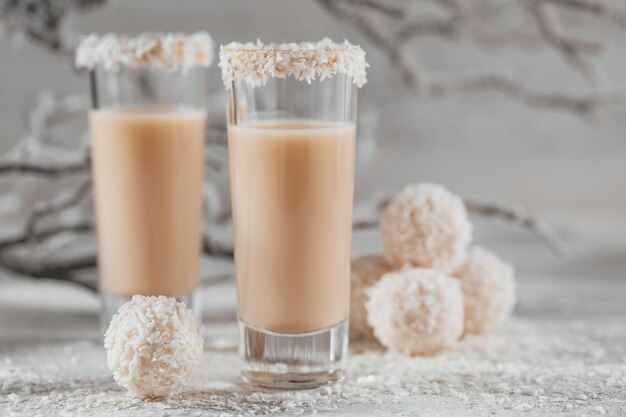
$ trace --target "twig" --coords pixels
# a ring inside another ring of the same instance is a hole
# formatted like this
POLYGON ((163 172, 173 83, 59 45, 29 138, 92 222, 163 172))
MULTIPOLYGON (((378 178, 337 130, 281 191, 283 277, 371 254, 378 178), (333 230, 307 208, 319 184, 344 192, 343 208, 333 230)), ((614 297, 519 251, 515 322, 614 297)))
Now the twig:
POLYGON ((67 233, 71 233, 78 234, 91 232, 93 229, 91 222, 87 221, 84 221, 69 225, 61 225, 38 231, 33 231, 30 235, 26 229, 24 232, 17 236, 0 240, 0 252, 17 247, 18 246, 30 243, 41 243, 51 238, 67 233))
POLYGON ((225 127, 220 127, 212 126, 207 128, 206 132, 206 136, 205 145, 216 145, 227 146, 227 133, 225 127))
POLYGON ((597 16, 597 17, 611 21, 621 26, 626 27, 626 11, 614 7, 608 3, 603 3, 593 0, 544 0, 545 2, 557 5, 562 7, 567 8, 597 16))
POLYGON ((456 26, 458 21, 457 17, 443 20, 435 19, 427 19, 415 21, 402 26, 394 35, 394 40, 398 45, 402 45, 418 37, 432 36, 452 39, 458 35, 458 31, 456 26))
POLYGON ((545 243, 557 257, 564 257, 566 253, 565 246, 555 231, 548 225, 533 217, 524 210, 520 208, 508 207, 490 203, 481 203, 471 200, 464 200, 467 209, 470 213, 494 220, 500 220, 506 223, 518 226, 530 231, 545 243))
POLYGON ((24 276, 37 279, 51 279, 68 282, 79 285, 93 292, 97 291, 96 286, 92 283, 83 281, 75 277, 75 273, 80 270, 96 267, 96 258, 94 254, 67 260, 60 260, 56 259, 43 262, 39 262, 31 257, 19 257, 0 252, 0 266, 5 269, 24 276))
POLYGON ((0 174, 23 174, 39 176, 54 179, 65 176, 79 174, 88 172, 90 165, 88 157, 84 160, 79 162, 53 166, 41 165, 37 163, 19 162, 10 162, 0 163, 0 174))
POLYGON ((58 55, 73 56, 73 50, 64 40, 61 28, 65 19, 69 14, 78 11, 83 11, 103 4, 106 0, 40 0, 34 1, 14 0, 3 2, 0 11, 0 23, 4 23, 9 31, 20 31, 27 35, 34 43, 42 46, 58 55))
MULTIPOLYGON (((91 222, 82 222, 71 225, 65 225, 57 226, 38 231, 34 230, 29 234, 25 232, 16 237, 0 240, 0 267, 21 275, 34 278, 47 278, 74 283, 82 286, 92 291, 96 290, 95 284, 79 280, 75 274, 81 270, 97 267, 97 259, 95 254, 87 255, 70 259, 46 258, 42 260, 31 255, 19 256, 13 253, 15 249, 22 247, 23 245, 36 243, 41 244, 54 237, 67 233, 93 233, 93 228, 91 222)), ((207 235, 203 239, 203 251, 206 255, 232 259, 233 251, 231 247, 212 243, 207 235)))
POLYGON ((384 2, 385 0, 378 1, 370 0, 345 0, 345 3, 352 5, 362 6, 369 9, 374 10, 389 17, 394 18, 401 18, 405 17, 404 9, 388 4, 384 2))
POLYGON ((624 95, 619 92, 607 93, 600 95, 574 96, 556 93, 542 93, 533 91, 521 83, 503 74, 491 72, 482 74, 470 75, 463 79, 459 79, 454 82, 430 82, 427 87, 430 94, 434 96, 465 93, 473 93, 485 91, 497 91, 532 107, 569 111, 576 114, 587 115, 594 110, 616 104, 624 100, 624 95))
POLYGON ((83 182, 76 190, 64 198, 37 203, 26 223, 26 233, 28 236, 32 236, 36 228, 39 221, 44 217, 57 213, 80 203, 91 191, 91 180, 89 179, 83 182))
MULTIPOLYGON (((76 273, 81 270, 96 267, 96 255, 89 255, 72 259, 46 259, 45 261, 34 259, 30 256, 22 257, 11 255, 10 251, 26 244, 42 243, 53 237, 66 233, 93 233, 92 223, 88 222, 82 222, 71 225, 63 225, 41 230, 31 229, 14 238, 0 240, 0 267, 22 275, 37 278, 48 278, 75 283, 93 291, 95 290, 94 284, 76 279, 76 273)), ((470 213, 516 225, 532 232, 548 245, 557 256, 564 256, 564 247, 557 235, 550 227, 529 215, 522 210, 493 204, 478 203, 470 200, 465 200, 466 206, 470 213)), ((221 257, 228 259, 233 259, 233 249, 230 245, 218 244, 212 241, 209 235, 204 235, 203 240, 203 251, 206 255, 221 257)), ((376 214, 374 218, 368 219, 355 220, 353 226, 355 230, 367 229, 377 227, 379 216, 389 202, 389 198, 383 198, 376 205, 376 214)))
POLYGON ((209 236, 205 234, 203 238, 203 244, 202 242, 203 251, 206 255, 213 256, 222 257, 230 259, 234 258, 234 251, 232 247, 226 245, 214 243, 209 236))
MULTIPOLYGON (((353 26, 376 48, 386 54, 391 64, 401 75, 407 84, 419 92, 424 92, 433 97, 474 93, 484 91, 495 91, 532 107, 565 111, 584 116, 597 110, 626 100, 620 90, 607 90, 603 74, 584 55, 600 52, 602 45, 596 42, 570 38, 558 32, 558 16, 551 18, 545 7, 550 5, 574 9, 616 22, 626 27, 626 12, 589 0, 520 0, 512 4, 521 4, 529 10, 537 24, 537 33, 531 33, 543 44, 551 47, 560 54, 571 69, 582 75, 591 88, 590 93, 579 96, 558 92, 542 92, 533 90, 520 80, 491 71, 478 75, 463 75, 452 81, 427 81, 427 71, 419 65, 414 51, 403 50, 402 46, 424 35, 435 36, 448 41, 473 40, 477 42, 500 42, 504 39, 509 42, 520 34, 514 31, 487 35, 482 28, 484 22, 472 23, 472 18, 477 12, 478 6, 462 8, 460 3, 450 0, 435 1, 442 5, 447 14, 445 18, 426 17, 423 13, 420 19, 414 18, 412 22, 406 23, 410 13, 403 9, 394 9, 392 13, 388 13, 361 1, 351 0, 315 0, 336 18, 353 26), (381 29, 367 17, 371 14, 382 14, 393 19, 393 27, 399 27, 389 39, 381 29)), ((522 37, 527 41, 530 34, 524 32, 522 37)))
POLYGON ((537 24, 539 31, 546 43, 558 51, 562 58, 568 63, 587 81, 594 92, 598 93, 605 88, 605 81, 593 64, 583 57, 578 48, 579 41, 570 40, 558 33, 558 16, 546 9, 546 5, 540 0, 522 0, 533 17, 537 24))
POLYGON ((353 230, 363 230, 370 229, 378 227, 379 223, 379 222, 378 218, 374 219, 363 219, 355 220, 353 223, 353 230))
MULTIPOLYGON (((544 223, 530 215, 524 210, 520 208, 514 208, 491 203, 485 203, 477 202, 472 200, 464 199, 465 206, 470 214, 480 216, 492 220, 499 220, 505 223, 520 227, 531 232, 547 245, 555 256, 562 257, 566 255, 565 246, 555 231, 548 224, 544 223)), ((376 212, 374 218, 357 219, 353 224, 353 230, 365 230, 378 227, 380 216, 390 201, 390 197, 383 197, 376 205, 376 212)))
POLYGON ((336 17, 351 24, 367 37, 370 42, 388 56, 389 60, 399 69, 406 83, 411 86, 416 87, 418 83, 418 75, 401 52, 398 46, 389 40, 364 16, 360 14, 350 12, 350 11, 339 6, 337 0, 317 0, 318 3, 336 17))

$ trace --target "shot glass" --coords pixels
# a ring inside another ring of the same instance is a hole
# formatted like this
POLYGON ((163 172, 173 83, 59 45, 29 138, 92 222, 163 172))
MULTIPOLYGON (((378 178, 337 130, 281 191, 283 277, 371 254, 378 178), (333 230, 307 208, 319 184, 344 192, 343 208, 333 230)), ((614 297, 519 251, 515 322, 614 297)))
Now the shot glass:
POLYGON ((135 294, 171 296, 183 301, 200 317, 201 311, 199 288, 201 247, 203 160, 206 123, 207 77, 212 58, 212 42, 208 34, 198 33, 193 35, 145 35, 135 38, 107 35, 100 37, 93 35, 83 40, 77 52, 77 66, 89 68, 92 101, 89 122, 98 247, 99 284, 101 304, 101 327, 105 330, 118 308, 135 294))
POLYGON ((357 84, 364 82, 365 55, 359 47, 325 40, 315 44, 232 44, 222 47, 220 59, 227 92, 228 137, 239 330, 239 349, 244 361, 242 376, 248 381, 258 385, 277 388, 302 388, 316 386, 342 378, 347 355, 352 221, 355 157, 357 84), (357 60, 355 68, 341 63, 357 60))

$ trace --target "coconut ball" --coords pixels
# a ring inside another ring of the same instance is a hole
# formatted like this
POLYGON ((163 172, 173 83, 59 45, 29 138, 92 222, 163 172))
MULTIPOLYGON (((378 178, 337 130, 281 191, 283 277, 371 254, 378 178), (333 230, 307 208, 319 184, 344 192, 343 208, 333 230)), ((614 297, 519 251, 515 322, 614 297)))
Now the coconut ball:
POLYGON ((373 338, 373 334, 372 330, 367 321, 367 312, 365 308, 366 296, 366 290, 374 284, 385 274, 392 270, 391 266, 382 255, 365 255, 353 260, 351 264, 351 288, 350 311, 350 331, 353 337, 373 338))
POLYGON ((381 243, 386 257, 394 266, 399 267, 409 264, 416 267, 433 268, 447 273, 454 272, 465 260, 467 248, 472 238, 472 228, 462 199, 438 185, 425 183, 409 185, 391 201, 382 216, 380 227, 381 243))
POLYGON ((468 257, 465 262, 453 275, 460 280, 465 302, 465 332, 475 334, 489 332, 505 321, 510 315, 514 307, 516 299, 516 285, 514 277, 514 268, 489 251, 481 247, 471 247, 468 252, 468 257))
POLYGON ((377 339, 391 350, 411 355, 420 354, 434 354, 454 344, 463 332, 464 313, 463 298, 459 281, 435 270, 422 268, 414 268, 385 274, 382 279, 369 290, 366 305, 368 316, 368 322, 372 328, 377 339))
POLYGON ((162 296, 148 296, 134 295, 131 301, 124 304, 113 318, 105 335, 104 344, 107 354, 107 363, 116 382, 135 396, 141 398, 165 398, 180 392, 191 376, 203 356, 203 340, 201 327, 191 311, 173 298, 162 296))

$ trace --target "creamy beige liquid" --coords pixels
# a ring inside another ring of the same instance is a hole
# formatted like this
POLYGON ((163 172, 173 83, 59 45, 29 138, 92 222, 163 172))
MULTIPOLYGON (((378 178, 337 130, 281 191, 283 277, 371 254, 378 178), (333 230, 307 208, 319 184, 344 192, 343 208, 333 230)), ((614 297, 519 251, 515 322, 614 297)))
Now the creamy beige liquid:
POLYGON ((99 110, 90 112, 90 124, 99 252, 100 283, 103 289, 118 296, 126 297, 134 294, 178 296, 188 293, 196 287, 199 279, 203 162, 203 147, 206 116, 202 111, 169 109, 140 109, 136 110, 99 110))
POLYGON ((333 326, 349 318, 349 300, 352 214, 354 173, 355 129, 354 124, 299 120, 277 120, 229 126, 228 131, 234 225, 235 259, 239 317, 251 325, 276 332, 289 333, 308 332, 333 326))

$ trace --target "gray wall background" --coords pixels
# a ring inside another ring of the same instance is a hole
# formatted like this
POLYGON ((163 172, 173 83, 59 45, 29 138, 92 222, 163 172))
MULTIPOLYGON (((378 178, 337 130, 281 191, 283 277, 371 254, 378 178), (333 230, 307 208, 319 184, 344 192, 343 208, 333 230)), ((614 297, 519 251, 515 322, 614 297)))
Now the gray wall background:
MULTIPOLYGON (((352 28, 336 20, 311 0, 201 1, 134 0, 115 1, 104 7, 71 18, 67 26, 73 36, 96 32, 188 31, 209 30, 218 44, 236 40, 315 40, 327 35, 337 40, 346 38, 366 48, 370 63, 369 82, 361 92, 359 105, 362 111, 378 113, 376 158, 358 174, 357 195, 363 197, 375 192, 396 189, 409 182, 435 181, 467 196, 518 203, 557 221, 562 214, 589 213, 599 216, 626 216, 626 197, 623 184, 626 179, 626 106, 618 106, 601 112, 595 121, 583 120, 568 113, 531 109, 496 93, 489 93, 438 100, 409 93, 382 53, 374 48, 352 28)), ((0 150, 6 150, 21 137, 25 123, 25 110, 42 88, 62 93, 87 91, 86 80, 69 69, 68 63, 27 43, 16 49, 9 40, 0 38, 0 150)), ((419 44, 420 60, 435 74, 445 76, 482 63, 486 59, 495 64, 514 63, 514 72, 539 88, 556 88, 574 92, 583 91, 576 75, 566 72, 560 60, 544 51, 532 51, 523 49, 474 51, 434 39, 419 44)), ((573 29, 606 39, 612 47, 599 63, 616 86, 626 83, 626 58, 620 45, 626 45, 626 32, 601 22, 582 23, 574 17, 568 23, 573 29)), ((220 90, 219 70, 214 67, 214 90, 220 90)))

